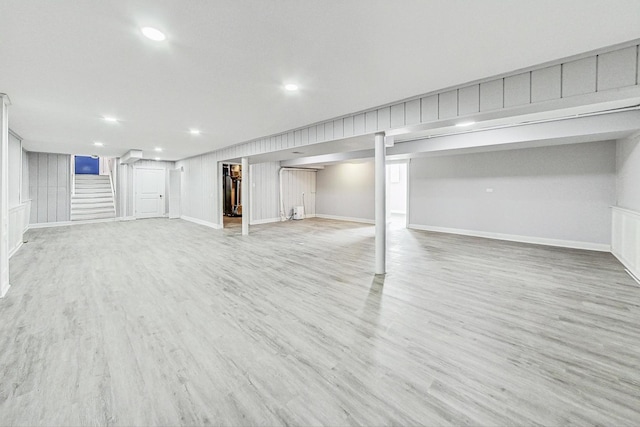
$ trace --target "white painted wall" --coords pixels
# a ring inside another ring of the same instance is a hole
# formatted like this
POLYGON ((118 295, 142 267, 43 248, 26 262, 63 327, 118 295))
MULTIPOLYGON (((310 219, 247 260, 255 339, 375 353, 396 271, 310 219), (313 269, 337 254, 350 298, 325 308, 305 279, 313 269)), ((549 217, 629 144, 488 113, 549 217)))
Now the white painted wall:
POLYGON ((407 167, 406 163, 387 164, 387 191, 388 209, 391 213, 395 213, 406 214, 407 189, 407 167))
POLYGON ((317 212, 318 216, 341 217, 346 219, 369 220, 374 220, 375 195, 374 190, 374 165, 372 161, 357 163, 345 163, 327 166, 317 172, 317 212))
POLYGON ((70 155, 65 154, 41 153, 29 152, 29 190, 31 201, 30 224, 56 222, 70 221, 71 175, 70 155))
POLYGON ((217 157, 213 154, 205 154, 176 162, 176 168, 184 168, 181 184, 181 200, 182 216, 188 218, 195 219, 210 224, 221 224, 221 209, 219 199, 219 187, 221 184, 221 180, 218 176, 218 166, 217 157))
POLYGON ((637 134, 632 137, 617 141, 616 146, 616 205, 620 207, 635 211, 640 213, 640 134, 637 134))
POLYGON ((414 225, 459 230, 468 230, 536 238, 609 245, 611 235, 611 217, 609 209, 615 200, 615 143, 607 141, 549 147, 413 159, 410 168, 410 222, 414 225))

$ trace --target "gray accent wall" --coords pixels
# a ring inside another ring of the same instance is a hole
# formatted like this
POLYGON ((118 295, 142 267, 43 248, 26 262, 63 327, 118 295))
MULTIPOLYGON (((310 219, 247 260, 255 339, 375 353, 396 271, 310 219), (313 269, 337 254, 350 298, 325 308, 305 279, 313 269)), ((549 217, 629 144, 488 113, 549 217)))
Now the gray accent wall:
POLYGON ((31 204, 30 224, 38 223, 61 222, 70 220, 70 156, 66 154, 57 154, 29 152, 29 181, 31 204))
POLYGON ((317 172, 317 215, 324 215, 358 219, 374 220, 375 198, 375 170, 373 161, 356 163, 345 163, 327 166, 317 172))
POLYGON ((279 220, 279 183, 278 179, 280 167, 279 162, 266 162, 257 164, 250 165, 251 196, 251 223, 260 222, 275 221, 279 220))
POLYGON ((609 244, 611 236, 611 219, 610 206, 615 203, 616 170, 615 161, 616 144, 612 141, 605 141, 547 147, 412 159, 410 166, 410 221, 412 225, 484 232, 602 244, 609 244))
POLYGON ((617 141, 616 160, 616 206, 640 212, 640 134, 637 134, 632 137, 617 141))
POLYGON ((305 216, 313 216, 317 213, 316 206, 317 171, 312 169, 306 170, 294 170, 284 169, 282 175, 282 194, 284 209, 284 213, 287 218, 291 217, 295 206, 304 206, 305 216))

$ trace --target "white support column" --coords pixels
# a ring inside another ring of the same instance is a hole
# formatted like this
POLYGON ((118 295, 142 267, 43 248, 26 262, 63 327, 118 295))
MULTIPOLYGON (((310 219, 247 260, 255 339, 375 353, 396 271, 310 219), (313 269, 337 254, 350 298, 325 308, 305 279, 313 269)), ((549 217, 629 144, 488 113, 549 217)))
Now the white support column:
POLYGON ((9 176, 8 169, 8 153, 9 135, 8 114, 9 98, 5 95, 0 93, 1 111, 0 156, 0 297, 4 297, 10 286, 9 281, 9 252, 8 231, 9 212, 8 203, 8 180, 9 176))
POLYGON ((242 235, 245 236, 249 234, 250 210, 250 173, 249 159, 246 157, 242 157, 242 185, 241 189, 242 207, 242 235))
POLYGON ((384 133, 375 133, 375 274, 386 274, 386 160, 385 162, 386 151, 384 133))

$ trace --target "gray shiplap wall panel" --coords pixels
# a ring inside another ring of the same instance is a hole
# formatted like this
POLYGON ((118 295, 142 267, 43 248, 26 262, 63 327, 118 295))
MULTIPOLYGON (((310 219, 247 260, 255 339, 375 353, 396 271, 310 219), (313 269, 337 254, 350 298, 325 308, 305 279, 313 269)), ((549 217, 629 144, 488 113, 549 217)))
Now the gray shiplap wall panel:
POLYGON ((337 119, 333 121, 333 137, 334 139, 338 138, 342 138, 344 135, 344 124, 343 119, 337 119))
POLYGON ((390 114, 391 112, 390 127, 395 128, 401 127, 405 125, 405 103, 396 104, 391 107, 390 114))
POLYGON ((566 97, 591 93, 596 92, 596 57, 592 56, 586 58, 562 64, 562 97, 566 97))
POLYGON ((296 130, 294 133, 294 146, 297 146, 302 145, 302 141, 301 130, 296 130))
POLYGON ((308 139, 309 137, 309 143, 312 144, 316 142, 317 142, 317 130, 316 126, 312 126, 310 127, 309 128, 309 134, 308 139))
POLYGON ((538 102, 562 98, 561 97, 561 86, 562 82, 561 69, 561 65, 558 65, 537 70, 534 70, 531 74, 531 102, 538 102))
POLYGON ((370 111, 365 113, 365 132, 368 133, 375 132, 377 129, 377 110, 373 110, 375 111, 370 111))
POLYGON ((479 84, 459 89, 458 94, 458 114, 461 116, 475 113, 479 112, 479 84))
POLYGON ((354 116, 354 135, 360 135, 365 133, 365 117, 364 113, 362 113, 354 116))
POLYGON ((296 146, 295 145, 294 131, 291 131, 287 133, 287 148, 291 148, 296 146))
POLYGON ((354 135, 354 118, 353 116, 349 116, 344 118, 343 123, 343 133, 344 137, 349 137, 354 135))
POLYGON ((70 156, 63 154, 37 153, 32 152, 29 155, 29 176, 31 204, 31 223, 64 222, 70 220, 69 214, 70 204, 70 156))
POLYGON ((495 110, 503 108, 504 92, 504 79, 491 80, 493 81, 485 82, 480 84, 480 110, 482 112, 495 110))
POLYGON ((528 104, 531 102, 531 73, 527 72, 512 76, 506 77, 504 80, 504 107, 510 107, 528 104))
POLYGON ((325 123, 324 124, 324 130, 325 140, 332 140, 333 138, 333 122, 327 122, 325 123))
POLYGON ((439 94, 438 103, 438 118, 443 119, 456 117, 458 114, 458 90, 452 90, 439 94))
POLYGON ((268 162, 251 165, 251 173, 250 177, 251 183, 251 221, 270 220, 279 218, 279 182, 278 177, 279 167, 279 162, 268 162))
POLYGON ((22 152, 22 179, 21 198, 21 202, 25 202, 31 198, 29 193, 30 189, 29 178, 29 164, 30 166, 29 157, 29 152, 23 149, 22 152))
POLYGON ((304 145, 308 145, 309 143, 309 130, 308 128, 304 128, 303 127, 301 136, 302 140, 302 144, 304 145))
POLYGON ((385 107, 377 110, 377 116, 378 120, 377 125, 377 130, 385 130, 391 128, 391 112, 390 107, 385 107))
POLYGON ((597 90, 600 91, 624 87, 636 85, 637 46, 634 46, 599 55, 597 67, 597 90))
POLYGON ((438 120, 438 95, 434 95, 422 98, 421 99, 421 122, 423 123, 438 120))
POLYGON ((421 99, 415 99, 405 103, 405 125, 412 125, 420 123, 421 117, 420 105, 421 99))
POLYGON ((315 215, 316 211, 316 172, 312 170, 307 171, 293 170, 285 170, 283 172, 283 198, 285 213, 286 217, 291 217, 293 206, 303 205, 304 200, 305 212, 306 215, 315 215), (304 199, 302 194, 304 191, 304 199))
POLYGON ((316 126, 317 134, 317 140, 318 142, 322 142, 325 141, 325 129, 324 124, 319 124, 316 126))

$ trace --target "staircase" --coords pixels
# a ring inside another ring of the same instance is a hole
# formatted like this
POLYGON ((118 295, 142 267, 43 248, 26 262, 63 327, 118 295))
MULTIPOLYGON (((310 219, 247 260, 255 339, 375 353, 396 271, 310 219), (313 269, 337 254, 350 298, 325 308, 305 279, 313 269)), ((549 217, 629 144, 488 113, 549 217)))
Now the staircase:
POLYGON ((75 190, 71 200, 71 220, 76 221, 115 218, 115 214, 114 199, 109 176, 107 175, 89 175, 77 174, 75 177, 75 190))

